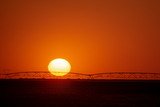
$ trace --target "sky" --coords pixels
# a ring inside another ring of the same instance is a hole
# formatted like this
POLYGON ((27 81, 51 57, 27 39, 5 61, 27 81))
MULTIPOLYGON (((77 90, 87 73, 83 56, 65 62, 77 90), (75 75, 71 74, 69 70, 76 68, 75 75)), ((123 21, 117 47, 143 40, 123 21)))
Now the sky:
POLYGON ((72 72, 88 73, 111 72, 160 72, 160 0, 1 0, 0 3, 0 70, 8 69, 13 70, 46 70, 49 63, 52 59, 59 58, 65 58, 72 64, 72 72))

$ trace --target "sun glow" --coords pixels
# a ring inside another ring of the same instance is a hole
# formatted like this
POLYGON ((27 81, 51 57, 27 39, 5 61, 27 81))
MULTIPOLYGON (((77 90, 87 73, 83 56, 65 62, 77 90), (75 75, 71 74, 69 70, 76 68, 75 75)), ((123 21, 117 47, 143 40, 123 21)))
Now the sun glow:
POLYGON ((58 58, 53 60, 49 63, 48 67, 48 71, 49 69, 50 73, 56 76, 63 76, 69 73, 71 69, 71 67, 70 63, 66 60, 61 58, 58 58))

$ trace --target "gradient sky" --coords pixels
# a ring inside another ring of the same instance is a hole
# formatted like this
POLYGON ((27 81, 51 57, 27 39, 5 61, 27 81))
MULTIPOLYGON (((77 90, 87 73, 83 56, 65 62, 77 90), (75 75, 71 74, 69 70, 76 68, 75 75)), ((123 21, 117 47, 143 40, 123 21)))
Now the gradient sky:
POLYGON ((1 0, 0 3, 0 69, 23 70, 47 70, 48 63, 53 59, 61 57, 66 59, 71 63, 73 72, 92 73, 115 71, 135 72, 160 72, 160 0, 1 0))

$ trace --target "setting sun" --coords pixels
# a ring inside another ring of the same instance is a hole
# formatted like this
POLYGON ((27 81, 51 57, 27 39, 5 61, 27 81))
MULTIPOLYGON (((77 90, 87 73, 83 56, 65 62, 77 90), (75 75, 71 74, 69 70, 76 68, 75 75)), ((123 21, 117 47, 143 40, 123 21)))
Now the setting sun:
POLYGON ((49 63, 48 68, 49 72, 52 72, 50 73, 56 76, 63 76, 69 73, 71 69, 71 67, 70 63, 66 60, 61 58, 58 58, 53 60, 49 63))

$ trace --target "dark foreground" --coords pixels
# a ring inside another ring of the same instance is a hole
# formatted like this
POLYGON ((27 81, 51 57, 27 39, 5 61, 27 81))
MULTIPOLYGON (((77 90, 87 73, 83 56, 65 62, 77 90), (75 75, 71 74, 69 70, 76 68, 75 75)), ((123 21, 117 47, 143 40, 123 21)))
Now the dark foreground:
POLYGON ((160 81, 131 81, 109 80, 40 80, 36 80, 32 79, 34 80, 0 80, 0 99, 1 107, 2 107, 3 104, 5 107, 82 107, 86 106, 89 107, 120 107, 160 107, 160 81))

